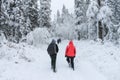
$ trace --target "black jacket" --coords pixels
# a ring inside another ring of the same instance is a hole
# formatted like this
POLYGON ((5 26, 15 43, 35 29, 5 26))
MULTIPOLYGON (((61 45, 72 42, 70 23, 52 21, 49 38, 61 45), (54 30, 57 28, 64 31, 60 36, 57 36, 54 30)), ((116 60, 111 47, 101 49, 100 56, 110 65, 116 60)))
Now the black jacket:
POLYGON ((57 54, 59 50, 57 44, 55 43, 50 43, 50 44, 47 49, 48 54, 51 55, 57 54))

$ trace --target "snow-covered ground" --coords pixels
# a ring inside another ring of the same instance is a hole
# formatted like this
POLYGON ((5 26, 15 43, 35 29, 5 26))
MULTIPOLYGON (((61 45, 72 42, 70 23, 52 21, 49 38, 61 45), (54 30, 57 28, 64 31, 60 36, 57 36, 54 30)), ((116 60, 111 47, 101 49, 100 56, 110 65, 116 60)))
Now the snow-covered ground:
POLYGON ((49 56, 46 51, 47 45, 41 45, 40 47, 36 47, 38 48, 29 45, 23 44, 14 44, 9 42, 0 47, 0 80, 120 80, 120 50, 119 46, 116 46, 111 43, 100 44, 100 43, 92 41, 74 41, 75 45, 77 49, 77 54, 75 60, 75 71, 74 71, 71 69, 69 67, 66 61, 64 54, 66 46, 68 43, 68 41, 62 41, 62 43, 58 45, 59 47, 59 52, 57 56, 57 65, 56 63, 57 68, 57 72, 55 73, 52 72, 50 65, 50 60, 49 56))

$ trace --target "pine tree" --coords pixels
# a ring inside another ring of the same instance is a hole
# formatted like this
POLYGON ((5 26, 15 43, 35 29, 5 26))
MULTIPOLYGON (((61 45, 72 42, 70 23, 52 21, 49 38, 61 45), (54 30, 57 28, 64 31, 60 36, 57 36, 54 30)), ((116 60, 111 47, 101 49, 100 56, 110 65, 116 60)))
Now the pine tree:
POLYGON ((24 13, 23 16, 24 14, 24 29, 23 33, 25 37, 29 32, 33 30, 31 23, 31 21, 28 14, 30 8, 29 7, 30 5, 28 4, 32 1, 30 0, 23 0, 23 4, 24 4, 22 8, 24 13))
MULTIPOLYGON (((8 21, 7 22, 5 21, 5 23, 3 23, 3 25, 2 25, 2 31, 4 31, 6 37, 8 40, 14 41, 12 40, 12 37, 13 37, 13 32, 15 31, 13 29, 15 29, 14 24, 15 23, 15 16, 14 15, 16 10, 15 9, 17 8, 15 7, 15 1, 11 0, 11 2, 10 1, 3 0, 2 5, 4 5, 4 8, 3 9, 4 9, 3 13, 5 13, 9 15, 9 21, 8 21), (5 25, 6 24, 6 25, 5 25)), ((5 20, 4 14, 2 17, 4 17, 4 20, 5 20)))
MULTIPOLYGON (((82 25, 87 22, 87 18, 86 14, 88 7, 90 1, 88 0, 75 0, 74 4, 75 2, 75 17, 76 21, 75 19, 75 24, 77 27, 76 26, 76 31, 78 35, 78 39, 79 41, 82 37, 83 36, 84 38, 84 35, 82 35, 82 31, 80 29, 83 27, 79 25, 82 25)), ((86 27, 85 25, 84 27, 86 27)))
POLYGON ((112 26, 111 22, 112 24, 111 20, 112 12, 109 6, 107 5, 105 0, 97 0, 98 6, 99 8, 99 12, 97 16, 98 18, 98 23, 97 21, 98 25, 97 23, 98 27, 98 38, 102 40, 103 42, 104 38, 105 37, 108 35, 108 32, 111 33, 111 24, 112 26))
POLYGON ((23 21, 23 12, 21 8, 22 2, 21 0, 14 0, 8 4, 11 4, 9 5, 10 9, 9 7, 8 12, 10 19, 9 26, 11 29, 11 37, 10 35, 9 40, 19 43, 20 39, 22 36, 22 34, 20 30, 23 26, 24 22, 23 21))
POLYGON ((99 6, 97 0, 92 0, 94 1, 91 0, 91 1, 86 14, 87 14, 88 20, 88 33, 89 39, 97 39, 98 35, 98 30, 99 30, 97 26, 99 25, 97 25, 98 21, 97 16, 99 12, 100 7, 99 6))
POLYGON ((67 18, 68 13, 68 9, 66 9, 65 5, 63 5, 61 18, 62 18, 62 23, 66 22, 65 21, 66 16, 67 18))
POLYGON ((9 31, 9 25, 8 24, 9 20, 9 16, 6 9, 6 5, 7 5, 5 0, 0 0, 1 1, 0 4, 0 29, 4 34, 7 39, 8 36, 7 35, 9 31))
POLYGON ((3 13, 1 19, 2 17, 2 21, 0 22, 2 22, 1 29, 4 33, 7 39, 7 40, 12 41, 18 43, 22 37, 23 33, 24 29, 25 31, 24 23, 25 25, 24 18, 24 10, 23 5, 24 5, 22 1, 23 0, 12 0, 10 1, 2 0, 2 11, 3 13))
POLYGON ((37 27, 39 27, 38 19, 39 15, 38 17, 38 11, 37 0, 28 0, 26 4, 27 5, 26 12, 26 22, 29 18, 30 23, 29 26, 28 26, 31 31, 35 29, 37 27))
POLYGON ((108 30, 110 30, 111 24, 111 19, 110 21, 111 15, 112 14, 110 9, 104 0, 94 0, 92 1, 91 2, 87 11, 88 23, 88 25, 89 31, 88 31, 90 39, 97 39, 97 38, 102 40, 103 41, 105 36, 108 34, 108 30), (96 34, 98 35, 95 35, 96 34))
POLYGON ((70 19, 69 18, 73 16, 69 13, 69 12, 67 8, 65 6, 64 4, 62 10, 61 19, 63 24, 71 21, 69 21, 70 19))
POLYGON ((110 7, 112 11, 112 15, 111 18, 110 18, 112 23, 110 27, 110 31, 111 31, 109 35, 110 35, 109 37, 109 41, 110 40, 116 43, 118 42, 119 34, 118 35, 119 31, 118 33, 120 26, 120 7, 119 3, 120 5, 120 0, 107 0, 107 3, 109 7, 110 7))
POLYGON ((56 15, 57 15, 57 18, 55 22, 54 20, 55 26, 54 32, 56 35, 54 36, 61 37, 62 37, 66 39, 74 39, 76 37, 75 32, 74 20, 75 20, 72 13, 71 15, 68 10, 65 6, 64 4, 62 10, 61 14, 60 15, 59 10, 56 15))
POLYGON ((111 18, 113 23, 115 24, 119 24, 120 22, 120 0, 107 0, 107 3, 108 5, 111 9, 113 13, 111 18))
POLYGON ((75 0, 75 11, 76 21, 76 25, 80 25, 81 23, 85 22, 85 17, 86 19, 85 15, 86 16, 85 12, 86 14, 86 8, 85 10, 86 6, 86 2, 83 0, 75 0))
POLYGON ((40 26, 38 24, 38 15, 37 0, 1 0, 0 11, 0 30, 3 31, 3 32, 5 35, 7 39, 7 40, 12 41, 18 43, 19 43, 20 39, 36 27, 40 26))
POLYGON ((57 23, 60 24, 61 23, 61 19, 59 10, 57 10, 57 23))
POLYGON ((41 27, 45 27, 50 28, 51 26, 51 17, 50 19, 51 11, 50 9, 51 5, 51 0, 40 0, 40 25, 41 27))

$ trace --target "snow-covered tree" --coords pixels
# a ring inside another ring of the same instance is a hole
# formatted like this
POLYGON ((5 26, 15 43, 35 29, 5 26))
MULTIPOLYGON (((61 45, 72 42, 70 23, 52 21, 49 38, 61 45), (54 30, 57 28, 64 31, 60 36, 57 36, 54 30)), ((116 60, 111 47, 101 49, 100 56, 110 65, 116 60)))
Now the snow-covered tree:
POLYGON ((31 0, 23 0, 24 5, 22 7, 24 14, 23 13, 24 17, 24 28, 25 28, 23 32, 24 36, 28 34, 31 30, 33 30, 31 23, 31 21, 28 14, 30 8, 28 7, 30 7, 29 2, 30 4, 31 0))
POLYGON ((27 43, 35 46, 39 46, 39 45, 44 43, 48 43, 50 36, 51 36, 48 31, 47 28, 36 28, 36 29, 30 32, 27 36, 27 43))
POLYGON ((63 5, 62 12, 62 13, 58 15, 58 13, 55 15, 57 15, 57 19, 54 21, 55 25, 54 24, 55 29, 54 30, 54 34, 57 34, 54 36, 60 37, 66 39, 75 39, 76 37, 75 27, 74 22, 75 24, 74 20, 75 21, 73 14, 70 14, 68 10, 65 6, 66 5, 63 5), (60 21, 57 21, 58 20, 60 21))
POLYGON ((0 30, 2 30, 5 35, 7 39, 7 40, 16 42, 18 43, 21 38, 26 35, 27 35, 27 33, 34 29, 34 28, 39 26, 38 23, 38 15, 37 0, 2 0, 1 2, 0 9, 1 7, 0 16, 1 14, 0 20, 1 24, 0 22, 1 27, 0 25, 0 30))
POLYGON ((8 24, 9 20, 9 16, 6 8, 7 5, 5 0, 1 0, 0 5, 0 29, 4 34, 7 39, 8 36, 7 35, 9 31, 9 29, 10 29, 8 24))
POLYGON ((57 10, 57 22, 59 25, 62 21, 61 16, 59 10, 57 10))
POLYGON ((120 37, 119 36, 120 22, 120 0, 107 0, 107 3, 109 7, 110 7, 112 12, 111 20, 112 22, 110 30, 111 28, 111 30, 109 38, 111 41, 118 41, 120 37))
POLYGON ((90 2, 90 0, 75 0, 74 4, 75 2, 75 20, 76 18, 75 23, 76 27, 76 31, 78 35, 78 40, 82 39, 80 38, 85 38, 87 34, 84 35, 83 33, 87 31, 82 31, 82 29, 83 27, 87 27, 87 25, 83 24, 87 22, 86 12, 88 8, 88 6, 90 2), (81 25, 82 25, 82 26, 81 27, 81 25), (83 25, 84 25, 85 26, 83 26, 83 25))
POLYGON ((21 37, 21 32, 19 31, 20 29, 20 27, 23 23, 23 14, 21 8, 21 6, 19 6, 23 3, 22 2, 21 0, 11 0, 9 1, 3 0, 2 4, 3 3, 2 5, 4 5, 3 9, 5 14, 9 15, 8 16, 8 20, 10 21, 6 21, 6 25, 2 25, 3 29, 2 27, 2 30, 4 33, 7 39, 11 41, 19 42, 19 38, 21 37))
POLYGON ((29 30, 33 30, 37 27, 39 27, 38 16, 39 18, 38 12, 38 8, 37 3, 38 5, 37 0, 28 0, 26 3, 27 6, 26 11, 26 22, 31 22, 30 23, 28 27, 31 29, 29 30), (29 20, 30 21, 28 21, 28 20, 29 20))
POLYGON ((101 24, 100 24, 103 29, 102 31, 102 35, 101 35, 103 39, 105 39, 103 38, 109 39, 109 35, 113 32, 111 31, 113 26, 112 27, 111 15, 112 17, 112 12, 110 8, 109 6, 108 8, 108 5, 104 3, 102 7, 101 7, 97 16, 98 21, 101 21, 101 24))
POLYGON ((61 17, 62 21, 63 24, 66 20, 64 19, 68 19, 67 18, 69 14, 68 9, 66 9, 65 5, 63 5, 61 17))
POLYGON ((50 10, 51 4, 51 0, 40 0, 40 18, 39 22, 40 20, 40 25, 41 27, 45 27, 50 28, 51 26, 51 17, 50 19, 51 12, 51 8, 50 10))
POLYGON ((22 32, 20 31, 24 30, 24 18, 23 14, 24 14, 22 6, 23 6, 23 2, 20 0, 9 0, 5 1, 7 0, 2 0, 1 7, 2 14, 0 18, 1 21, 0 25, 1 23, 1 27, 0 27, 2 31, 5 35, 7 39, 7 40, 17 42, 19 42, 19 40, 22 36, 22 32))
POLYGON ((84 22, 84 9, 85 11, 84 6, 84 0, 75 0, 75 9, 76 21, 76 25, 79 25, 84 22))
POLYGON ((118 23, 119 25, 120 19, 120 0, 107 0, 107 3, 108 5, 111 9, 113 13, 111 19, 112 17, 112 22, 117 25, 118 23))
POLYGON ((96 25, 97 21, 97 17, 98 11, 99 11, 97 2, 93 0, 94 1, 91 1, 87 11, 86 13, 88 20, 88 31, 89 39, 96 39, 97 33, 97 29, 96 25))
POLYGON ((104 38, 108 33, 108 31, 110 31, 111 24, 111 20, 110 19, 112 14, 111 10, 106 3, 106 1, 102 0, 91 0, 91 2, 87 11, 88 23, 88 29, 89 39, 95 39, 99 38, 99 39, 103 40, 104 38))

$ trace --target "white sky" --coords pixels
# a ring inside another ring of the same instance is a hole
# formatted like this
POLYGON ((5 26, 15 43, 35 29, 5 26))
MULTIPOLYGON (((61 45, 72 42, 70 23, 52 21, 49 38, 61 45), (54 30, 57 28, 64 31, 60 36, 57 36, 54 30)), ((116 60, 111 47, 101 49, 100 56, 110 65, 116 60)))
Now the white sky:
POLYGON ((63 6, 63 3, 69 11, 69 12, 73 13, 74 9, 74 0, 51 0, 51 9, 52 11, 51 16, 52 20, 54 18, 54 14, 56 14, 58 9, 59 11, 60 9, 60 13, 63 6))

